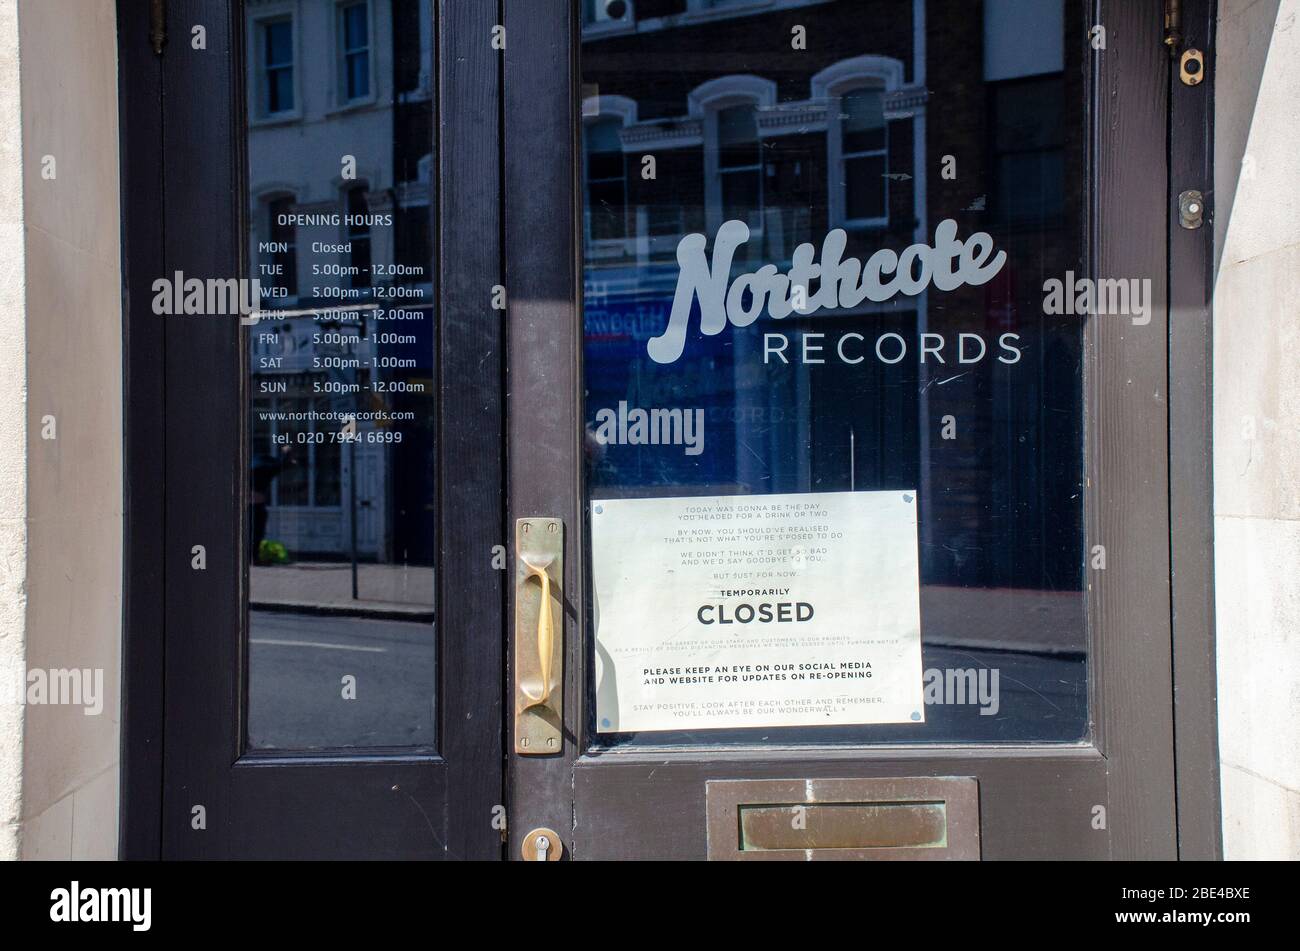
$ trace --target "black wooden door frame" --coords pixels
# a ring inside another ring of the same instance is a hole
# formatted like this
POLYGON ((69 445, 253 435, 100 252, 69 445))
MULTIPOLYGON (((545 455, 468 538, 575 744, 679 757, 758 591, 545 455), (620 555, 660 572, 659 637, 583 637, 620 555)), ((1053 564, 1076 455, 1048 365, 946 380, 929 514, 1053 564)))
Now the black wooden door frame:
MULTIPOLYGON (((241 2, 232 0, 228 22, 211 23, 215 5, 197 0, 169 0, 165 7, 172 34, 160 57, 151 47, 150 3, 120 0, 118 8, 122 190, 125 449, 122 754, 119 856, 130 860, 164 856, 165 757, 187 755, 182 743, 167 748, 166 684, 179 674, 166 650, 169 622, 204 602, 228 629, 240 629, 242 572, 226 570, 238 564, 243 474, 238 465, 190 473, 210 496, 231 498, 203 512, 184 508, 196 484, 174 479, 198 444, 185 421, 204 421, 203 405, 240 405, 239 345, 223 321, 191 318, 182 335, 151 311, 152 281, 171 272, 172 247, 194 250, 213 275, 243 274, 243 229, 212 228, 202 243, 192 237, 216 221, 244 221, 242 150, 228 128, 210 129, 204 142, 187 141, 168 128, 167 114, 217 87, 241 101, 241 2), (196 537, 214 538, 203 583, 220 589, 196 598, 186 553, 196 537), (186 187, 185 163, 214 163, 227 186, 207 194, 186 187), (208 50, 190 53, 190 25, 208 22, 208 50), (204 390, 200 400, 190 378, 197 364, 204 390)), ((501 719, 502 640, 505 573, 491 567, 491 553, 504 537, 504 324, 488 303, 502 273, 499 204, 500 64, 487 39, 499 19, 496 3, 436 0, 435 40, 439 67, 435 108, 436 180, 462 186, 438 190, 435 247, 439 460, 453 459, 466 478, 439 478, 438 579, 439 780, 447 788, 444 853, 453 858, 499 858, 502 844, 492 808, 504 800, 501 719)), ((415 782, 428 782, 427 759, 387 758, 415 782)), ((239 719, 238 695, 212 716, 239 719)), ((238 664, 238 652, 223 647, 225 661, 238 664)))
POLYGON ((1215 0, 1182 0, 1178 55, 1182 49, 1200 49, 1205 57, 1204 82, 1194 86, 1183 84, 1175 61, 1169 72, 1169 155, 1170 185, 1168 197, 1169 269, 1169 388, 1171 600, 1179 857, 1197 860, 1222 859, 1216 675, 1213 525, 1212 384, 1212 333, 1214 174, 1215 0), (1204 225, 1194 231, 1179 224, 1179 193, 1190 188, 1201 191, 1208 201, 1204 225))
MULTIPOLYGON (((1094 0, 1091 22, 1106 25, 1109 49, 1093 62, 1090 158, 1099 175, 1116 160, 1137 169, 1093 203, 1091 241, 1104 229, 1109 240, 1091 246, 1098 273, 1122 274, 1149 262, 1157 299, 1170 304, 1150 328, 1168 335, 1127 343, 1119 325, 1090 323, 1087 346, 1093 353, 1087 415, 1094 440, 1102 417, 1096 393, 1107 392, 1105 444, 1090 447, 1089 539, 1106 539, 1110 569, 1092 585, 1089 614, 1113 632, 1093 653, 1099 671, 1093 692, 1096 749, 1006 750, 1005 761, 1059 770, 1057 782, 1082 779, 1102 758, 1105 781, 1095 802, 1108 803, 1109 857, 1217 858, 1220 854, 1213 622, 1210 466, 1209 272, 1212 228, 1185 232, 1176 221, 1177 193, 1190 187, 1211 193, 1212 77, 1197 87, 1183 87, 1164 44, 1162 0, 1094 0), (1161 383, 1168 398, 1132 392, 1132 376, 1161 383), (1172 685, 1167 704, 1142 705, 1154 682, 1172 685), (1148 795, 1152 781, 1174 800, 1148 795)), ((509 45, 504 82, 505 253, 510 305, 511 390, 508 429, 511 452, 541 444, 548 448, 509 478, 508 516, 558 516, 567 524, 564 590, 567 654, 564 682, 565 746, 559 757, 510 757, 510 858, 518 857, 522 838, 532 827, 556 828, 577 856, 630 854, 636 849, 619 831, 650 824, 666 839, 685 823, 703 848, 703 781, 712 777, 880 775, 883 767, 919 775, 965 761, 973 774, 988 754, 980 750, 832 750, 810 757, 807 751, 651 751, 585 756, 583 504, 581 463, 582 335, 578 88, 580 22, 564 0, 503 0, 509 45), (598 818, 575 804, 586 782, 620 768, 628 778, 598 818), (535 162, 540 142, 549 162, 535 162)), ((1183 40, 1208 51, 1212 41, 1213 2, 1183 2, 1183 40)), ((1015 780, 994 764, 990 776, 1008 790, 1015 780)), ((1033 792, 1015 792, 1026 808, 1039 808, 1033 792)))

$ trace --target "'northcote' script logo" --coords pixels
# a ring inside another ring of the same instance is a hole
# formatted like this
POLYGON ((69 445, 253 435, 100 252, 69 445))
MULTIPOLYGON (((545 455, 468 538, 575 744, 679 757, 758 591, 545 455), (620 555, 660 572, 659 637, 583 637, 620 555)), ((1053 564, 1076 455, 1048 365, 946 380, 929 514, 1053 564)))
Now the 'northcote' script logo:
POLYGON ((765 312, 776 320, 796 312, 804 316, 823 308, 852 308, 867 300, 880 303, 900 294, 916 296, 932 283, 939 291, 952 291, 964 285, 980 286, 994 278, 1006 263, 1006 251, 993 252, 993 238, 986 232, 973 233, 965 242, 958 239, 955 219, 945 219, 936 225, 933 245, 913 244, 899 254, 889 249, 878 250, 864 264, 854 257, 842 258, 848 236, 842 228, 830 231, 823 240, 820 262, 814 262, 816 250, 810 242, 796 247, 788 274, 782 275, 772 263, 728 282, 736 249, 750 238, 746 223, 734 219, 721 224, 714 242, 711 265, 705 251, 707 236, 696 232, 683 237, 676 248, 680 273, 667 327, 662 334, 647 341, 647 353, 656 363, 674 363, 683 353, 692 301, 698 297, 700 305, 700 332, 710 337, 721 332, 728 323, 738 328, 750 325, 765 312), (816 293, 808 294, 809 284, 816 279, 819 283, 816 293))

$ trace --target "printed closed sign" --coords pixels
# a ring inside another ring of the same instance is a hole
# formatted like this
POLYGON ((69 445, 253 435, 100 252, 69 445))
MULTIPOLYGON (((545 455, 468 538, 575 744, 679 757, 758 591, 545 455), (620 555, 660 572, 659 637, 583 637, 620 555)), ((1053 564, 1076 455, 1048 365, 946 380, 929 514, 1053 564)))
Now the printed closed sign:
POLYGON ((598 733, 757 727, 924 722, 915 491, 887 491, 777 495, 595 500, 591 510, 598 733))

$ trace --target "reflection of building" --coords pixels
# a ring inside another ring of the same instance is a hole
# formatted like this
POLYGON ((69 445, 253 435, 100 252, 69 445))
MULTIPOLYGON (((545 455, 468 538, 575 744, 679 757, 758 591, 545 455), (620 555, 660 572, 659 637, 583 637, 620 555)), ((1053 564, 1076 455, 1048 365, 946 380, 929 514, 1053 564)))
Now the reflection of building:
POLYGON ((987 0, 981 25, 960 0, 587 0, 584 7, 583 82, 588 416, 620 399, 639 406, 703 405, 715 451, 698 459, 610 447, 591 476, 602 491, 757 492, 916 487, 922 491, 922 566, 928 582, 1053 590, 1079 588, 1082 562, 1080 327, 1076 322, 1051 323, 1041 315, 1041 282, 1080 264, 1083 124, 1082 43, 1066 43, 1067 23, 1083 22, 1078 0, 987 0), (644 360, 646 338, 662 332, 677 280, 676 244, 686 232, 714 236, 723 220, 745 220, 752 236, 738 254, 732 275, 773 264, 785 274, 796 248, 840 227, 848 233, 847 254, 864 260, 877 250, 930 241, 937 222, 954 218, 963 236, 983 229, 1009 257, 995 283, 757 324, 749 332, 694 338, 680 362, 655 366, 644 360), (909 347, 906 360, 834 359, 836 340, 870 343, 897 333, 909 347), (763 349, 769 332, 825 348, 818 357, 778 365, 763 349), (1020 356, 1014 368, 995 360, 1007 333, 1020 356), (940 438, 945 416, 960 426, 961 439, 940 438), (985 358, 964 363, 962 334, 971 354, 982 345, 985 358), (921 363, 923 345, 943 346, 921 363))
POLYGON ((358 550, 364 557, 425 563, 432 558, 432 359, 430 182, 432 130, 432 49, 430 0, 342 0, 250 0, 247 7, 250 273, 262 281, 265 316, 250 332, 252 457, 291 452, 270 488, 268 537, 281 541, 295 554, 335 555, 349 552, 354 511, 358 550), (353 446, 331 440, 354 414, 361 439, 353 446), (371 418, 395 413, 414 413, 405 421, 371 418))

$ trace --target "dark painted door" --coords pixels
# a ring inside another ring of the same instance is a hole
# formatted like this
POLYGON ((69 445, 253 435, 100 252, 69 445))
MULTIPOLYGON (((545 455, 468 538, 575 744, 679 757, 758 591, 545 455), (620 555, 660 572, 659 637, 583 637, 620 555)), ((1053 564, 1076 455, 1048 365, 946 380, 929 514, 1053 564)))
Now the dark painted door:
POLYGON ((574 858, 891 858, 1172 857, 1176 852, 1170 648, 1167 445, 1167 55, 1160 2, 969 3, 955 0, 505 1, 506 282, 510 293, 510 453, 509 515, 563 521, 563 669, 541 707, 531 661, 536 581, 518 573, 517 689, 511 761, 511 857, 532 853, 532 830, 549 829, 574 858), (550 713, 564 717, 560 749, 521 745, 550 713))
MULTIPOLYGON (((155 505, 162 569, 156 662, 163 681, 159 852, 165 857, 497 858, 504 833, 501 744, 502 480, 501 320, 490 291, 499 281, 497 60, 487 41, 495 20, 493 4, 378 0, 271 2, 172 0, 161 55, 144 50, 143 4, 123 13, 124 61, 154 71, 157 142, 128 135, 128 146, 159 164, 154 193, 162 234, 137 242, 132 271, 135 372, 157 374, 156 474, 163 496, 155 505)), ((140 500, 142 520, 155 500, 140 500)))

